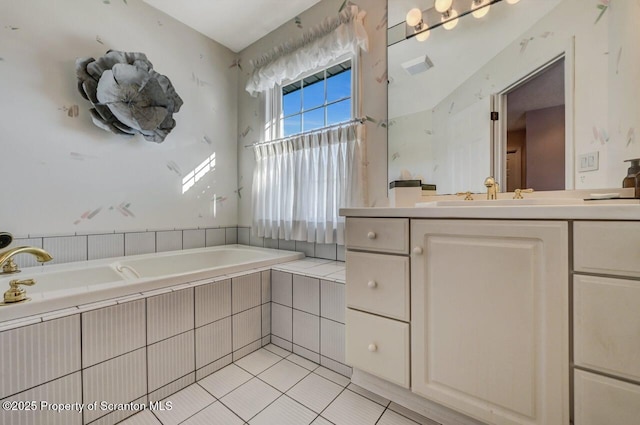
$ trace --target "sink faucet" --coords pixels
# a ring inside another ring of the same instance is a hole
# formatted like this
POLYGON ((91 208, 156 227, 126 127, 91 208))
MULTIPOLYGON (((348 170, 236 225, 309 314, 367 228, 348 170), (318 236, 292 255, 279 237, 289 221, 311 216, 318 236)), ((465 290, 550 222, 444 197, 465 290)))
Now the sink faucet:
POLYGON ((42 262, 48 262, 54 258, 44 250, 36 247, 24 246, 20 246, 0 253, 0 266, 2 267, 2 271, 0 274, 11 274, 20 272, 18 265, 13 260, 14 256, 21 253, 27 253, 35 256, 37 261, 42 262))
POLYGON ((484 184, 487 188, 487 199, 490 200, 496 200, 497 198, 497 194, 499 191, 499 184, 496 182, 494 177, 490 176, 485 179, 484 184))

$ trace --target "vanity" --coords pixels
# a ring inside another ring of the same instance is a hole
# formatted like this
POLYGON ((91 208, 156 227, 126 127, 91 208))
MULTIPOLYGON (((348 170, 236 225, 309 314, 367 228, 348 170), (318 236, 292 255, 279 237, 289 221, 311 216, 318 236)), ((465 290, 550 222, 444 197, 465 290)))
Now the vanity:
POLYGON ((541 199, 536 205, 482 202, 442 202, 414 208, 345 208, 347 244, 346 261, 346 360, 354 369, 353 381, 444 424, 567 425, 637 424, 640 413, 640 259, 637 243, 640 239, 640 204, 610 204, 554 200, 546 203, 541 199))

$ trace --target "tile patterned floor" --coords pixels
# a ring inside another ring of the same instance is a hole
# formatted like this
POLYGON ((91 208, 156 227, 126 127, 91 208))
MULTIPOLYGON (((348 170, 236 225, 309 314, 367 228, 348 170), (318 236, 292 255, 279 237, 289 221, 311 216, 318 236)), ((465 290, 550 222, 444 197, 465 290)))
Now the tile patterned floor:
POLYGON ((158 411, 144 411, 124 421, 121 425, 325 425, 434 425, 438 424, 351 383, 349 379, 332 371, 273 345, 268 345, 169 397, 165 401, 172 401, 172 410, 158 411))

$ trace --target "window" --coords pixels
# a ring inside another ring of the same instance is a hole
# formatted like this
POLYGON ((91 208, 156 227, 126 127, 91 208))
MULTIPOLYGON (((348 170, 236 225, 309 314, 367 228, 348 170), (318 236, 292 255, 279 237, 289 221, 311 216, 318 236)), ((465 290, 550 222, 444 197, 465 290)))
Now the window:
POLYGON ((278 126, 280 136, 285 137, 318 129, 342 122, 348 121, 353 118, 352 71, 352 61, 348 60, 328 67, 323 70, 291 83, 284 85, 281 89, 281 111, 278 126))

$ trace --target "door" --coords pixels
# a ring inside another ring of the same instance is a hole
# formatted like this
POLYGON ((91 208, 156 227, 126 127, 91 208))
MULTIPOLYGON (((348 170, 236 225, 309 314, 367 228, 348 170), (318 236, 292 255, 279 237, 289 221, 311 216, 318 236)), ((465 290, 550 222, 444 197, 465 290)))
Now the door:
POLYGON ((489 424, 569 425, 568 246, 568 225, 564 222, 432 220, 411 220, 411 241, 413 249, 411 260, 412 391, 489 424))

